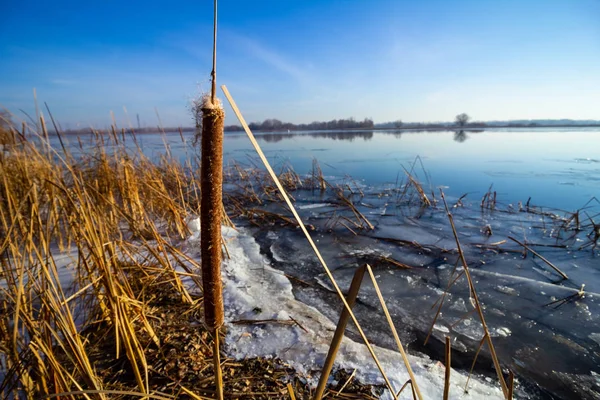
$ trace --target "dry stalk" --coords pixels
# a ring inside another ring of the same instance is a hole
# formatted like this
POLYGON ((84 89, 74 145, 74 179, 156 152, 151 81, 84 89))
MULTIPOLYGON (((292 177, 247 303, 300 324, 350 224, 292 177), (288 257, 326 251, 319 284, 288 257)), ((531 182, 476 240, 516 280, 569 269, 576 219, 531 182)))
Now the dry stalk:
POLYGON ((451 344, 450 337, 445 337, 445 374, 444 387, 443 400, 448 400, 449 396, 450 383, 451 371, 451 344))
MULTIPOLYGON (((404 170, 409 181, 410 185, 412 185, 418 194, 421 202, 424 206, 429 207, 432 205, 431 201, 430 201, 425 192, 421 184, 405 169, 404 170)), ((407 183, 406 188, 410 187, 407 183)))
POLYGON ((339 396, 344 390, 354 377, 357 371, 357 369, 354 369, 352 373, 345 382, 337 393, 334 397, 334 398, 339 396))
POLYGON ((291 400, 296 400, 296 399, 293 388, 290 382, 289 384, 288 382, 287 387, 288 393, 290 397, 291 400))
POLYGON ((487 343, 501 387, 506 398, 508 395, 508 388, 506 384, 498 358, 495 351, 483 313, 474 284, 471 277, 468 265, 466 261, 454 223, 452 214, 450 212, 443 192, 440 188, 440 192, 451 227, 456 241, 460 259, 462 263, 469 287, 470 293, 484 331, 484 336, 483 340, 487 343))
POLYGON ((526 250, 530 252, 535 256, 539 258, 545 263, 553 269, 560 275, 564 278, 562 279, 568 279, 568 276, 557 267, 554 265, 549 261, 538 253, 525 244, 510 236, 508 236, 509 239, 515 242, 521 246, 526 250))
POLYGON ((356 218, 362 228, 364 223, 369 230, 374 230, 375 228, 365 216, 354 206, 353 202, 344 195, 343 190, 339 189, 337 192, 338 197, 344 205, 345 205, 352 211, 356 218))

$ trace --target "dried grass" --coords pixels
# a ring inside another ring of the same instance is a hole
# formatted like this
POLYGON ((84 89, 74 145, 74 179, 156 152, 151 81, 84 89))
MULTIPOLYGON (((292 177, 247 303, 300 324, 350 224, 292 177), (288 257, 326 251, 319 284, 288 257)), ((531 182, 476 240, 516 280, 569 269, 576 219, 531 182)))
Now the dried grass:
MULTIPOLYGON (((136 151, 127 150, 124 132, 114 128, 108 136, 93 131, 94 149, 77 156, 70 153, 66 144, 60 154, 42 142, 22 141, 3 152, 0 162, 0 360, 4 369, 0 397, 82 399, 129 398, 174 399, 184 394, 192 398, 214 398, 216 391, 212 369, 214 337, 202 326, 203 298, 189 293, 182 282, 182 276, 191 277, 200 288, 199 266, 178 248, 177 240, 190 234, 185 221, 200 212, 200 186, 191 162, 181 164, 167 154, 155 163, 145 157, 138 145, 136 151), (62 260, 69 251, 73 258, 67 268, 62 260)), ((225 398, 286 398, 289 394, 288 381, 299 399, 312 395, 305 379, 279 360, 253 359, 239 362, 223 359, 225 398)), ((373 388, 353 382, 342 388, 333 388, 327 397, 364 398, 373 388)), ((288 185, 299 185, 299 177, 287 170, 288 185)), ((230 222, 222 208, 225 223, 230 222)))

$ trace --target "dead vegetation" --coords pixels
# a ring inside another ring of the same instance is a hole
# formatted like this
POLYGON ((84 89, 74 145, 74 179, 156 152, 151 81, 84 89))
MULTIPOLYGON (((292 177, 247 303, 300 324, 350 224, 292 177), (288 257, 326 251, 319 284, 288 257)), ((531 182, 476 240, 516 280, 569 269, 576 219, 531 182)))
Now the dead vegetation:
POLYGON ((147 266, 153 265, 155 280, 165 281, 177 291, 180 301, 192 304, 192 299, 181 281, 177 255, 165 238, 170 236, 183 237, 188 233, 184 217, 196 208, 195 181, 188 179, 180 166, 166 159, 154 165, 140 153, 130 155, 116 134, 102 140, 113 141, 114 153, 107 153, 101 142, 94 153, 76 159, 70 152, 57 153, 40 137, 41 147, 30 141, 12 149, 0 160, 1 228, 5 234, 1 243, 1 295, 5 311, 0 330, 6 376, 1 389, 2 393, 33 398, 53 394, 89 390, 98 392, 81 394, 85 398, 103 398, 107 383, 100 377, 92 360, 92 343, 86 332, 102 327, 102 335, 114 338, 116 360, 125 360, 135 386, 128 388, 139 393, 149 394, 148 365, 141 336, 149 337, 158 345, 159 341, 145 311, 146 307, 132 288, 130 278, 133 273, 148 274, 147 266))
MULTIPOLYGON (((190 161, 182 164, 167 153, 154 163, 145 156, 138 145, 134 132, 113 128, 108 136, 92 130, 93 151, 85 151, 82 142, 75 156, 65 138, 60 138, 62 153, 50 147, 43 136, 12 146, 0 156, 0 362, 2 377, 0 392, 4 398, 39 398, 51 396, 68 399, 141 398, 167 399, 180 398, 214 398, 213 338, 202 322, 203 298, 199 289, 191 294, 183 280, 190 279, 200 288, 199 266, 179 248, 181 240, 189 235, 187 221, 200 213, 200 188, 197 171, 190 161)), ((289 398, 291 387, 298 399, 311 397, 311 391, 305 378, 278 359, 253 359, 238 361, 223 359, 222 364, 226 398, 289 398)), ((331 388, 326 397, 368 398, 374 389, 358 383, 340 370, 340 377, 347 379, 346 385, 331 388)), ((301 182, 289 169, 283 174, 291 188, 301 182)), ((250 180, 251 176, 238 168, 239 179, 250 180)))

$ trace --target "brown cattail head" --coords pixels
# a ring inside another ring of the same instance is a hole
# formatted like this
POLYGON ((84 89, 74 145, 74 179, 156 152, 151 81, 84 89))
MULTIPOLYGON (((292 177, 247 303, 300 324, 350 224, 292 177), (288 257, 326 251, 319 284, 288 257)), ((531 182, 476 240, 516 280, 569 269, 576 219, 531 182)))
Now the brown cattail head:
POLYGON ((201 249, 205 318, 205 323, 209 329, 218 329, 223 323, 223 309, 222 286, 220 270, 221 258, 221 228, 222 194, 223 146, 224 111, 221 103, 217 99, 216 104, 211 103, 211 98, 208 94, 202 99, 201 176, 201 249))

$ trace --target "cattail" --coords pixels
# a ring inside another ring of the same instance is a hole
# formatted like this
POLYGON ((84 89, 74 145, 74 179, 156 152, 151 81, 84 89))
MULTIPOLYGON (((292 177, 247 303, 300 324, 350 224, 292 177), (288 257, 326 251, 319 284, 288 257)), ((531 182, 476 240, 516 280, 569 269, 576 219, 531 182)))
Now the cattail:
POLYGON ((202 130, 201 144, 202 148, 201 165, 201 245, 202 271, 205 312, 205 322, 208 328, 212 330, 218 329, 223 323, 223 309, 222 288, 220 271, 221 257, 221 229, 222 195, 223 138, 224 118, 224 112, 222 104, 217 100, 213 103, 211 96, 207 95, 202 98, 201 110, 202 114, 202 130))

